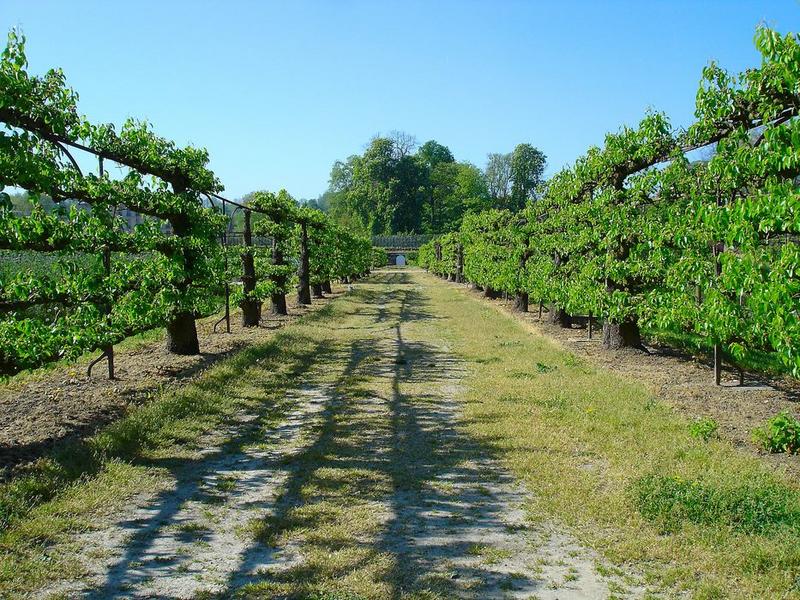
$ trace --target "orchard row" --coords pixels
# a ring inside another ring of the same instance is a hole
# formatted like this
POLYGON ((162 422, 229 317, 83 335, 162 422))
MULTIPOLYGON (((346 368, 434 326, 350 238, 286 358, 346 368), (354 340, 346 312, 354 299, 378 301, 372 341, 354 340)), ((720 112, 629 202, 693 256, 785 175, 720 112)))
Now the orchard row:
POLYGON ((673 331, 699 337, 706 346, 735 363, 751 350, 774 352, 796 376, 800 376, 800 186, 800 38, 761 28, 755 38, 763 59, 760 67, 732 75, 713 63, 705 69, 696 99, 695 122, 685 130, 675 130, 663 114, 649 112, 638 126, 607 135, 603 147, 592 147, 570 167, 556 174, 522 212, 489 211, 467 216, 460 230, 437 239, 420 249, 420 263, 433 272, 476 284, 488 291, 516 295, 518 308, 526 311, 529 299, 551 305, 553 320, 569 327, 571 315, 594 315, 603 319, 603 342, 606 349, 641 345, 641 327, 673 331))
POLYGON ((222 185, 208 167, 208 152, 192 147, 181 148, 154 133, 147 123, 128 120, 118 132, 112 124, 93 124, 79 114, 76 93, 67 86, 62 71, 53 69, 43 76, 29 75, 22 37, 12 31, 0 61, 0 185, 50 197, 62 209, 49 213, 37 204, 28 216, 14 213, 8 194, 0 194, 0 250, 30 259, 31 255, 60 256, 46 273, 25 268, 0 270, 0 375, 8 375, 61 359, 73 359, 86 352, 102 348, 113 377, 113 345, 131 335, 162 326, 166 327, 168 350, 179 355, 200 353, 195 319, 218 310, 220 299, 227 289, 243 308, 243 326, 258 325, 262 300, 269 298, 274 312, 286 313, 286 295, 296 284, 300 303, 310 303, 311 290, 369 272, 374 255, 369 240, 353 236, 320 213, 297 205, 286 193, 259 193, 245 206, 222 199, 222 185), (243 244, 234 249, 226 245, 233 207, 244 214, 243 244), (145 216, 145 221, 130 229, 115 215, 120 206, 145 216), (265 249, 253 244, 253 233, 268 237, 271 246, 265 249), (113 177, 106 168, 109 162, 118 167, 113 177), (88 157, 96 168, 86 169, 88 157))

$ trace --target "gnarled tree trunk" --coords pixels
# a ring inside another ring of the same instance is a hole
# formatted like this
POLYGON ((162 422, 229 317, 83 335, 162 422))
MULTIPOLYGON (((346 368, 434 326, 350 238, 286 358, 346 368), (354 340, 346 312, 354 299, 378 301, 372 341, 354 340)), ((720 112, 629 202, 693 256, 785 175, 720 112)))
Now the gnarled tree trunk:
POLYGON ((300 252, 300 258, 298 270, 298 278, 299 280, 297 290, 299 304, 311 305, 310 278, 310 272, 308 242, 308 232, 306 223, 301 223, 300 252))
POLYGON ((464 280, 463 273, 464 263, 463 250, 463 246, 459 243, 456 248, 456 268, 455 281, 458 283, 462 283, 464 280))
POLYGON ((181 355, 194 355, 199 354, 199 344, 194 315, 188 312, 181 312, 174 316, 172 320, 166 325, 166 347, 169 352, 181 355))
MULTIPOLYGON (((200 353, 194 314, 187 311, 180 311, 174 315, 171 321, 167 323, 166 347, 169 352, 182 355, 195 355, 200 353)), ((179 215, 169 220, 174 234, 179 237, 189 236, 190 224, 186 215, 179 215)), ((194 250, 188 249, 183 251, 184 265, 185 272, 191 272, 195 262, 194 250)), ((179 285, 179 290, 184 293, 190 286, 192 282, 192 276, 187 274, 184 279, 179 285)), ((173 184, 174 193, 180 193, 185 191, 185 187, 173 184)))
POLYGON ((313 298, 324 298, 322 284, 312 284, 311 289, 313 298))
POLYGON ((241 279, 243 288, 244 296, 240 306, 242 311, 242 327, 254 327, 258 326, 261 316, 261 303, 251 296, 256 286, 256 276, 252 246, 251 215, 250 210, 245 210, 244 215, 244 229, 243 234, 245 247, 245 251, 241 254, 243 273, 241 279))
POLYGON ((327 281, 322 283, 322 291, 325 293, 332 294, 331 281, 327 281))
MULTIPOLYGON (((276 287, 278 291, 271 295, 271 309, 270 311, 272 315, 288 315, 287 304, 284 290, 287 282, 284 274, 273 274, 269 277, 276 287)), ((273 266, 284 266, 285 262, 282 251, 279 246, 278 239, 273 240, 272 257, 272 262, 273 266)))
POLYGON ((558 325, 563 328, 571 328, 572 324, 572 319, 570 315, 563 309, 555 305, 551 305, 551 309, 549 314, 551 323, 558 325))
POLYGON ((528 293, 523 291, 518 291, 515 297, 515 302, 514 307, 516 311, 523 312, 528 312, 529 300, 528 293))
POLYGON ((615 350, 623 348, 643 348, 640 331, 638 324, 629 320, 624 321, 621 323, 615 323, 605 320, 603 326, 603 337, 602 346, 604 349, 615 350))

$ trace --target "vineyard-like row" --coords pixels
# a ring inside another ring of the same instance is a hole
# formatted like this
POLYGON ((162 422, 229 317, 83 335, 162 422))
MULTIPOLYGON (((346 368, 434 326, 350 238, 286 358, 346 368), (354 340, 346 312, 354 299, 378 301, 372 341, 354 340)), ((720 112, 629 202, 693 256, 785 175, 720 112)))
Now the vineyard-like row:
POLYGON ((761 67, 732 75, 713 63, 705 69, 696 100, 695 122, 685 130, 675 130, 664 114, 649 112, 635 129, 626 127, 606 136, 603 148, 592 147, 570 167, 555 175, 521 213, 493 210, 466 217, 460 230, 431 241, 420 250, 420 264, 436 273, 476 284, 490 295, 498 291, 516 295, 518 308, 526 311, 529 299, 552 305, 553 320, 569 327, 571 315, 595 315, 604 319, 603 344, 607 349, 641 345, 640 327, 687 332, 700 337, 719 359, 723 353, 735 362, 754 349, 777 353, 796 376, 800 376, 800 186, 800 37, 760 28, 755 42, 763 57, 761 67), (707 159, 692 159, 700 148, 707 159))
POLYGON ((102 348, 113 377, 113 345, 129 335, 166 325, 168 350, 180 354, 196 354, 200 350, 194 319, 217 310, 221 296, 229 291, 242 308, 244 326, 258 325, 262 300, 270 298, 273 312, 286 314, 286 295, 296 283, 299 303, 311 303, 311 288, 319 295, 331 280, 355 277, 368 272, 375 257, 369 241, 352 235, 327 219, 324 214, 297 205, 287 193, 259 193, 245 206, 221 198, 222 184, 209 168, 207 151, 191 147, 181 148, 154 133, 148 123, 128 120, 118 132, 112 124, 93 124, 79 114, 76 93, 66 85, 62 71, 52 70, 42 77, 28 74, 23 38, 12 31, 0 65, 0 185, 46 195, 68 208, 52 214, 37 206, 27 217, 14 214, 8 194, 0 194, 0 250, 29 262, 38 253, 61 256, 64 260, 47 260, 48 269, 0 269, 0 375, 7 375, 102 348), (243 245, 233 248, 225 244, 230 226, 228 206, 244 213, 243 245), (123 206, 148 218, 129 231, 114 212, 123 206), (87 172, 75 156, 97 159, 97 172, 87 172), (253 244, 253 234, 270 237, 271 247, 262 249, 253 244), (104 166, 110 162, 118 166, 120 175, 112 176, 104 166), (242 285, 229 285, 238 278, 242 285))

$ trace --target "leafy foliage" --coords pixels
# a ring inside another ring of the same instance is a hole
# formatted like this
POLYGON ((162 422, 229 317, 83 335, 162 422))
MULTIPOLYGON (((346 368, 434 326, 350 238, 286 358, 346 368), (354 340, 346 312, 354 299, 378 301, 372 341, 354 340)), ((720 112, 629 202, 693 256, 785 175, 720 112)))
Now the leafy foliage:
POLYGON ((765 450, 774 453, 788 453, 793 454, 800 453, 800 421, 785 410, 768 420, 764 425, 756 429, 753 433, 754 440, 765 450))
MULTIPOLYGON (((155 134, 148 122, 129 120, 118 130, 111 124, 93 124, 79 114, 76 93, 67 86, 62 71, 52 70, 40 77, 28 74, 23 37, 13 30, 0 59, 0 160, 0 187, 23 188, 34 201, 23 205, 0 193, 0 250, 28 257, 33 252, 65 257, 95 255, 82 261, 54 260, 50 271, 41 274, 24 266, 0 269, 0 375, 8 375, 62 358, 72 359, 87 351, 111 346, 129 335, 159 326, 185 321, 215 311, 222 286, 233 277, 229 267, 237 262, 219 241, 231 215, 221 213, 206 202, 223 187, 208 166, 207 150, 190 147, 183 148, 155 134), (100 160, 97 173, 84 173, 71 153, 76 150, 96 156, 100 160), (130 231, 115 213, 120 205, 147 217, 130 231), (122 167, 122 175, 113 178, 102 166, 105 159, 122 167), (59 208, 48 213, 37 200, 40 195, 52 200, 59 208)), ((299 208, 284 191, 276 197, 256 199, 273 211, 264 228, 291 257, 297 246, 296 223, 307 222, 319 230, 330 225, 320 244, 318 271, 333 274, 367 271, 371 257, 368 243, 343 232, 336 233, 321 212, 299 208), (328 250, 340 261, 332 267, 328 250)), ((290 260, 270 265, 269 278, 247 294, 264 297, 289 280, 294 267, 290 260)))
POLYGON ((690 424, 689 431, 692 436, 707 442, 708 441, 717 436, 719 425, 713 418, 707 417, 699 419, 690 424))
MULTIPOLYGON (((755 40, 763 58, 761 67, 732 76, 713 64, 705 69, 697 98, 695 123, 685 131, 673 129, 665 114, 649 112, 636 127, 624 127, 606 136, 602 147, 594 147, 531 194, 525 209, 512 218, 492 210, 465 218, 457 235, 464 258, 464 274, 469 281, 512 293, 525 292, 536 300, 556 305, 570 313, 600 315, 610 324, 682 331, 698 336, 706 349, 719 343, 733 362, 753 351, 775 352, 794 374, 800 376, 800 124, 799 36, 760 28, 755 40), (709 161, 690 161, 691 151, 707 147, 716 150, 709 161)), ((420 252, 422 264, 436 273, 451 274, 456 259, 451 248, 436 241, 420 252)))
POLYGON ((465 215, 494 207, 519 210, 532 195, 540 182, 545 163, 545 155, 529 144, 520 144, 511 155, 490 155, 486 173, 469 163, 456 161, 448 148, 433 140, 426 142, 413 155, 401 134, 395 134, 392 138, 375 137, 362 155, 349 157, 345 162, 337 161, 332 168, 329 189, 323 198, 330 206, 330 213, 336 221, 369 235, 380 235, 411 232, 438 233, 458 229, 465 215), (495 157, 501 157, 504 168, 504 191, 500 194, 495 188, 495 157))

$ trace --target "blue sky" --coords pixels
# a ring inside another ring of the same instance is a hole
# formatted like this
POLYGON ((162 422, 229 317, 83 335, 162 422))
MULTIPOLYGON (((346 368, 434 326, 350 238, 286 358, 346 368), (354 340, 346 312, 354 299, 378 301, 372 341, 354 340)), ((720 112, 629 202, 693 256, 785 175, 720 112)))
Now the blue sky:
POLYGON ((414 134, 421 143, 432 138, 448 146, 457 158, 483 166, 488 152, 508 152, 519 142, 530 142, 549 155, 549 173, 568 163, 622 124, 637 122, 648 106, 668 113, 676 125, 689 124, 701 70, 712 58, 733 71, 759 64, 752 40, 756 25, 763 21, 783 32, 800 30, 799 0, 574 2, 460 1, 299 1, 287 2, 162 0, 158 2, 0 0, 0 22, 7 28, 20 25, 27 36, 30 67, 34 73, 59 65, 80 95, 82 112, 95 122, 121 122, 129 116, 150 120, 162 136, 208 148, 214 169, 233 198, 255 189, 287 189, 298 198, 315 197, 325 190, 332 162, 360 152, 373 134, 399 129, 414 134))

